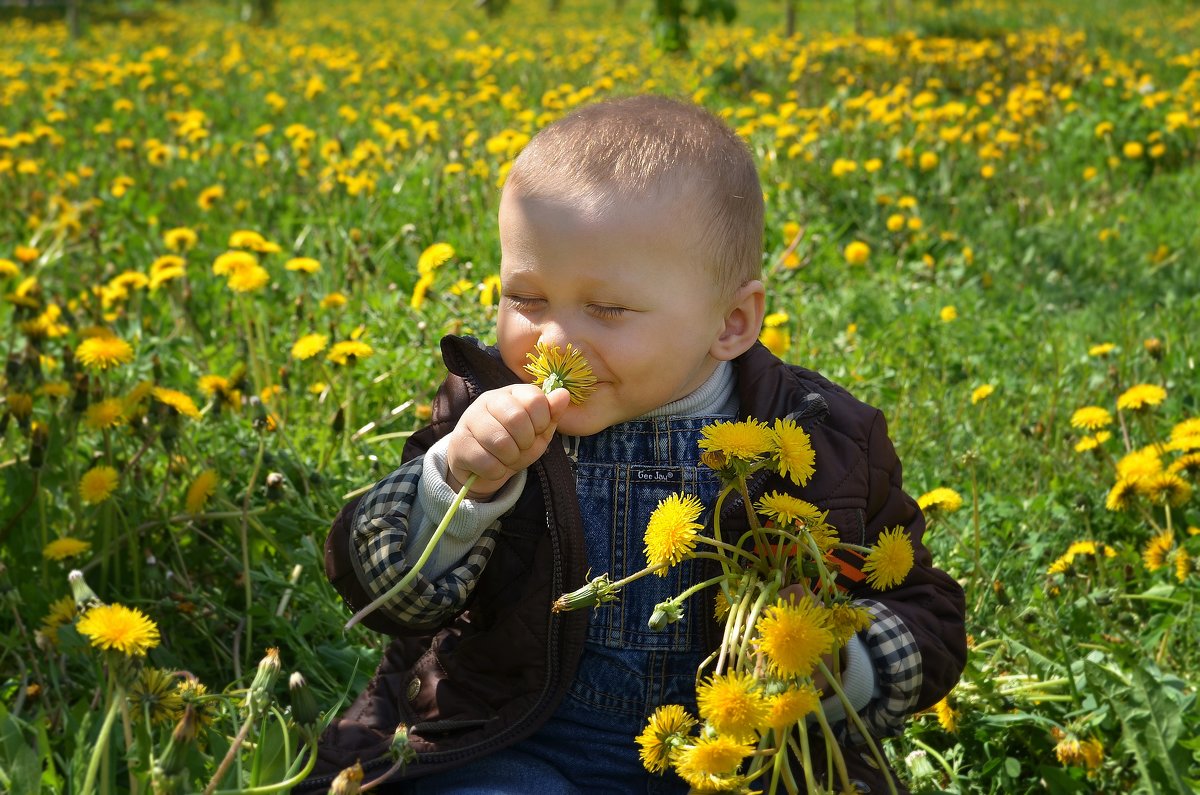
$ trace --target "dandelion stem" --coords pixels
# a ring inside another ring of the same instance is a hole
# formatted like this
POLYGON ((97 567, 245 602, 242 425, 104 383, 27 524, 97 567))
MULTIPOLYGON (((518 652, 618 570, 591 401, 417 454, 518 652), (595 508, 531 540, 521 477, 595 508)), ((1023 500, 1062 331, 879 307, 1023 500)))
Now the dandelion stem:
POLYGON ((826 681, 838 697, 849 720, 864 738, 869 747, 878 767, 884 774, 890 795, 897 795, 896 786, 877 743, 858 713, 853 707, 836 677, 829 670, 823 661, 818 661, 818 669, 826 679, 826 681))
POLYGON ((115 688, 110 691, 108 708, 88 764, 83 785, 80 792, 91 793, 95 791, 95 783, 102 757, 107 757, 108 744, 112 728, 124 699, 115 688))
POLYGON ((257 717, 254 710, 250 710, 246 718, 210 781, 203 791, 203 795, 213 795, 217 785, 226 774, 241 747, 244 743, 257 717))
POLYGON ((385 603, 393 598, 411 583, 419 573, 436 547, 458 509, 460 504, 477 480, 477 475, 472 473, 459 491, 416 562, 398 583, 351 617, 343 629, 348 631, 385 603))
POLYGON ((211 795, 268 795, 272 793, 286 791, 296 786, 306 778, 315 765, 317 754, 309 745, 310 752, 303 768, 295 775, 283 781, 274 784, 242 789, 214 791, 211 795))
POLYGON ((246 636, 246 650, 248 654, 252 648, 252 633, 253 625, 252 610, 253 602, 248 540, 249 504, 263 460, 265 445, 265 435, 260 429, 259 434, 259 442, 255 462, 243 498, 241 520, 239 528, 240 534, 242 571, 245 602, 246 636))

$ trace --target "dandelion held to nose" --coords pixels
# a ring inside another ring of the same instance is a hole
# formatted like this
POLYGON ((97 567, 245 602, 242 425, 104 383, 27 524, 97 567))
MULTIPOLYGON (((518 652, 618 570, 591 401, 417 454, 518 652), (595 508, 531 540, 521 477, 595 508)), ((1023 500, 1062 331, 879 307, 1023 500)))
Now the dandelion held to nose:
MULTIPOLYGON (((572 404, 582 404, 595 390, 596 379, 588 363, 581 353, 569 343, 564 353, 558 346, 550 346, 539 340, 533 352, 527 354, 530 361, 525 368, 533 377, 533 385, 540 386, 546 395, 561 387, 568 390, 572 404)), ((421 555, 403 578, 385 593, 354 614, 343 629, 348 630, 398 594, 414 580, 432 554, 463 500, 479 477, 472 472, 458 492, 421 555)))

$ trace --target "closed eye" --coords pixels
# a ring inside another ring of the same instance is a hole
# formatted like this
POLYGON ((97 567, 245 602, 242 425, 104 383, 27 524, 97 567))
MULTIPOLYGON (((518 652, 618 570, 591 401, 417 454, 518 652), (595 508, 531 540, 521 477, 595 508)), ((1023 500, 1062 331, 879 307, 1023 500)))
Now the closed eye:
POLYGON ((518 295, 502 294, 502 300, 505 301, 517 311, 527 310, 532 308, 536 305, 541 302, 541 299, 518 295))
POLYGON ((625 307, 593 304, 589 306, 589 311, 596 316, 603 319, 610 319, 615 318, 623 314, 626 310, 625 307))

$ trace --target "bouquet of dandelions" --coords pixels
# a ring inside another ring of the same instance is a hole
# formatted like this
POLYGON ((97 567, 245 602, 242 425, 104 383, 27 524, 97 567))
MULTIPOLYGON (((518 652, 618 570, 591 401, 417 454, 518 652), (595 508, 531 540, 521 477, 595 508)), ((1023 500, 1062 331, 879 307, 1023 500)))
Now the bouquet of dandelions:
POLYGON ((776 420, 772 426, 749 419, 711 424, 702 432, 701 461, 717 473, 723 485, 712 511, 711 536, 698 521, 705 508, 697 497, 677 493, 662 501, 652 513, 645 532, 646 569, 613 583, 605 574, 555 601, 554 611, 574 610, 614 600, 629 583, 651 574, 665 576, 670 567, 690 558, 707 558, 719 563, 720 574, 695 584, 657 606, 650 623, 655 630, 681 619, 687 598, 709 588, 716 590, 716 617, 724 622, 723 641, 697 672, 698 720, 679 705, 660 705, 637 740, 645 769, 658 774, 672 769, 697 792, 748 792, 753 785, 775 792, 854 792, 834 734, 819 705, 825 687, 833 690, 860 734, 866 737, 880 770, 887 771, 881 752, 839 686, 839 650, 857 632, 869 626, 871 616, 836 588, 830 553, 841 548, 866 556, 862 569, 869 584, 882 590, 903 582, 913 564, 913 546, 901 527, 884 532, 874 549, 843 543, 826 520, 828 512, 789 494, 774 491, 751 504, 748 483, 755 475, 775 473, 803 487, 815 472, 815 456, 809 435, 792 420, 776 420), (746 528, 732 544, 722 533, 720 519, 725 501, 736 492, 746 507, 746 528), (815 730, 824 736, 824 753, 815 759, 809 735, 815 730))
MULTIPOLYGON (((774 491, 751 504, 748 483, 754 475, 776 473, 803 487, 815 472, 815 456, 808 434, 792 420, 776 420, 773 426, 751 419, 712 424, 703 430, 701 461, 719 475, 723 485, 712 511, 711 537, 698 521, 705 508, 698 498, 678 493, 662 501, 652 513, 645 534, 646 569, 614 583, 604 574, 553 603, 555 613, 615 601, 624 586, 651 573, 664 577, 670 567, 690 558, 708 558, 719 563, 719 575, 691 586, 656 608, 650 626, 658 630, 682 618, 685 600, 705 589, 716 588, 716 617, 724 622, 723 641, 697 672, 698 720, 677 704, 660 706, 636 740, 646 769, 657 774, 673 768, 696 792, 745 792, 769 775, 769 792, 824 792, 836 787, 854 793, 834 734, 819 705, 824 686, 833 690, 861 735, 866 737, 880 770, 888 770, 877 745, 850 705, 839 683, 838 652, 853 634, 869 626, 870 616, 836 588, 830 552, 846 548, 866 557, 862 570, 871 586, 884 590, 903 582, 913 563, 913 547, 902 527, 884 532, 874 549, 843 543, 826 520, 828 512, 789 494, 774 491), (725 539, 720 526, 721 507, 735 491, 746 507, 747 529, 731 544, 725 539), (825 757, 815 760, 808 734, 817 729, 825 737, 825 757), (824 764, 824 776, 818 776, 817 761, 824 764)), ((570 391, 572 403, 580 404, 594 391, 595 379, 584 357, 569 344, 565 352, 539 342, 525 369, 547 394, 560 387, 570 391)), ((347 629, 407 587, 420 571, 475 479, 469 478, 423 553, 401 581, 350 619, 347 629)))

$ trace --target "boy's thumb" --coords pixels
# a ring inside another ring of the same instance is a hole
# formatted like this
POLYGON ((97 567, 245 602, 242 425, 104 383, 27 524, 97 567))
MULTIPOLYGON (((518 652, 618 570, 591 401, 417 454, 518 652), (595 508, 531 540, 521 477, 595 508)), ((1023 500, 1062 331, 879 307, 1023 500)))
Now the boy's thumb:
POLYGON ((551 420, 556 424, 561 418, 567 408, 570 404, 570 394, 568 390, 561 387, 552 391, 547 397, 550 406, 551 420))

